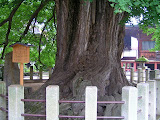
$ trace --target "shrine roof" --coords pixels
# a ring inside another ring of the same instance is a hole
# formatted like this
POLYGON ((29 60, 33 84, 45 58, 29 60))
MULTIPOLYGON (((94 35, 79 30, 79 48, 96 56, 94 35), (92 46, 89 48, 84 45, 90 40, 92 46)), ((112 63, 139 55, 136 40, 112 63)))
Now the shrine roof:
POLYGON ((11 44, 10 47, 12 47, 16 45, 22 45, 28 47, 34 46, 30 44, 26 44, 17 42, 18 43, 11 44))

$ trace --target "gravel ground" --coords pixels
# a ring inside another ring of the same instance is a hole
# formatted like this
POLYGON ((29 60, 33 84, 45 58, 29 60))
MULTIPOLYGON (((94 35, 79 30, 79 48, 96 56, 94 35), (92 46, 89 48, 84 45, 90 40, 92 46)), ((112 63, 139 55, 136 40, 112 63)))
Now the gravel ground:
POLYGON ((32 87, 32 90, 33 92, 39 89, 44 83, 26 83, 25 82, 24 87, 32 87))

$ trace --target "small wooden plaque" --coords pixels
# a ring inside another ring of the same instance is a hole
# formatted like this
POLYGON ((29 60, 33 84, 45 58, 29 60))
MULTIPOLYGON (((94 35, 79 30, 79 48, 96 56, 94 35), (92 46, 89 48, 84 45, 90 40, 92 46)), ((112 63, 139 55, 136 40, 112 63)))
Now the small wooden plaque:
POLYGON ((12 62, 20 63, 20 85, 24 86, 23 85, 23 63, 29 63, 30 61, 29 62, 30 49, 29 45, 24 44, 20 43, 16 43, 9 46, 13 47, 13 51, 12 62))
POLYGON ((21 63, 29 63, 29 56, 30 50, 29 46, 25 46, 20 44, 15 44, 13 47, 13 55, 12 62, 21 63))

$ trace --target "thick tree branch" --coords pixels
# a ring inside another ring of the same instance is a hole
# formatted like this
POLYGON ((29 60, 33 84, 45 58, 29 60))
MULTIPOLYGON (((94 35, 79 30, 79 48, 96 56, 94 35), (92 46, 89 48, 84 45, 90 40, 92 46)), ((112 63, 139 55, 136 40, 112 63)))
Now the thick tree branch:
POLYGON ((5 43, 3 49, 1 59, 5 58, 4 57, 5 50, 9 42, 9 36, 11 28, 12 20, 11 18, 9 21, 8 30, 7 31, 5 43))
POLYGON ((5 50, 9 42, 9 36, 11 28, 12 23, 12 19, 14 15, 20 6, 22 4, 23 0, 21 0, 19 4, 13 9, 8 18, 1 22, 0 25, 1 26, 7 22, 9 21, 8 28, 6 35, 5 42, 3 47, 2 56, 1 54, 1 59, 5 58, 4 57, 5 50))
POLYGON ((55 10, 55 6, 53 12, 54 23, 55 29, 57 29, 56 22, 55 10))
POLYGON ((41 45, 43 34, 44 31, 47 25, 55 16, 55 8, 54 6, 53 15, 51 16, 52 17, 48 19, 46 23, 45 21, 45 24, 42 30, 39 42, 39 55, 38 59, 41 64, 42 64, 40 57, 41 58, 40 54, 41 52, 41 45))
POLYGON ((35 32, 35 28, 37 20, 37 17, 35 17, 33 26, 32 31, 33 29, 33 35, 35 32))
POLYGON ((43 7, 51 0, 45 0, 44 2, 42 1, 40 5, 32 15, 30 18, 28 23, 27 24, 26 28, 20 38, 20 40, 26 35, 32 22, 35 17, 37 17, 37 16, 41 9, 43 9, 43 7))
POLYGON ((21 0, 19 4, 13 9, 8 18, 7 18, 0 23, 0 27, 11 19, 12 19, 14 15, 24 0, 21 0))

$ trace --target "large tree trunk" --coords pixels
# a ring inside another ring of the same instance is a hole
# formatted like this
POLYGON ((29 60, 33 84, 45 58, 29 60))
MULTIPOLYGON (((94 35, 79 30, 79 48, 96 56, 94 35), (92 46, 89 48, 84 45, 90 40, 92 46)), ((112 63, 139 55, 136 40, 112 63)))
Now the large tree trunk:
POLYGON ((121 54, 123 50, 124 26, 119 25, 119 23, 122 19, 124 17, 124 13, 115 15, 113 11, 114 11, 112 7, 110 7, 110 3, 105 0, 95 0, 92 3, 88 2, 83 2, 83 0, 56 0, 57 10, 57 46, 58 50, 57 55, 56 64, 52 79, 54 82, 62 86, 63 94, 67 96, 74 91, 72 83, 78 79, 90 81, 92 85, 96 85, 99 90, 99 95, 103 96, 106 95, 113 95, 118 92, 121 93, 122 86, 127 84, 126 79, 121 69, 120 63, 121 59, 121 54))
MULTIPOLYGON (((42 88, 38 93, 44 94, 44 87, 50 84, 55 84, 60 86, 61 95, 61 99, 70 99, 83 100, 85 86, 89 85, 98 86, 98 100, 120 100, 121 89, 124 85, 128 85, 126 78, 121 68, 121 54, 123 50, 124 26, 122 26, 118 23, 124 18, 124 13, 114 15, 114 9, 110 5, 111 3, 106 0, 95 0, 92 2, 84 2, 84 0, 56 0, 57 16, 57 53, 56 64, 51 78, 42 88)), ((105 114, 108 115, 113 115, 117 114, 117 110, 115 113, 112 108, 117 108, 113 105, 109 106, 105 105, 98 107, 98 114, 101 115, 105 114), (104 109, 108 109, 108 111, 104 109)), ((79 105, 72 105, 74 113, 72 114, 83 114, 84 106, 77 104, 79 105)), ((64 111, 62 110, 63 113, 69 113, 64 107, 64 111)))
POLYGON ((55 69, 54 73, 52 80, 57 84, 61 85, 61 89, 64 96, 74 92, 75 81, 79 80, 83 81, 85 80, 90 81, 92 85, 98 86, 100 96, 109 95, 113 95, 116 93, 121 93, 121 87, 127 84, 126 79, 121 69, 120 63, 121 59, 121 54, 123 50, 124 26, 120 26, 119 23, 122 19, 124 17, 124 13, 115 15, 113 11, 114 11, 112 7, 110 7, 110 3, 105 0, 95 0, 92 3, 88 2, 84 2, 81 0, 56 0, 57 8, 57 45, 58 49, 55 69))

